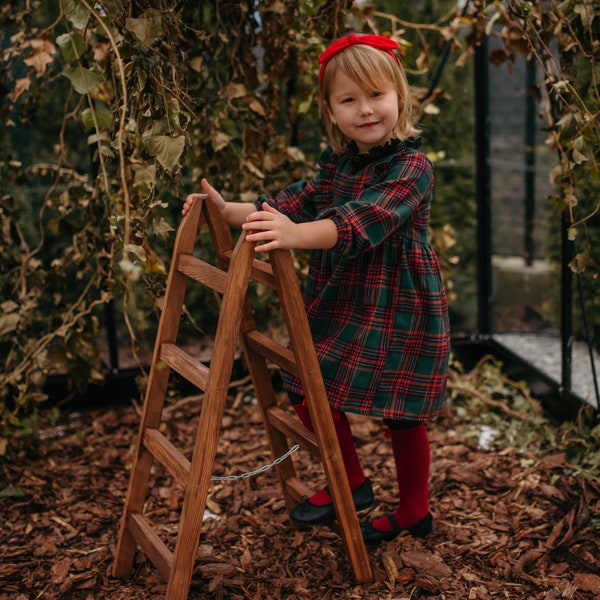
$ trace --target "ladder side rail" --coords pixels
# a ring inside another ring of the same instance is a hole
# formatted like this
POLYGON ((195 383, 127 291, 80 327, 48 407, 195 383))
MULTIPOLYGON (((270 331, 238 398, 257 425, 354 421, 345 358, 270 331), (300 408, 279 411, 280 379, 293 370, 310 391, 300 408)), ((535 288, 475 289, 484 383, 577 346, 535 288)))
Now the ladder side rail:
POLYGON ((230 263, 232 259, 232 251, 234 247, 233 237, 229 226, 224 219, 216 204, 208 197, 205 198, 205 216, 219 261, 219 265, 225 271, 229 271, 230 263))
POLYGON ((339 525, 355 576, 358 582, 372 582, 372 574, 344 467, 320 368, 293 264, 291 255, 288 251, 276 250, 269 253, 273 270, 279 285, 279 295, 300 374, 309 412, 317 439, 325 472, 333 501, 339 525))
MULTIPOLYGON (((249 349, 242 332, 241 341, 242 347, 251 376, 259 399, 263 399, 267 406, 276 401, 269 373, 265 361, 249 349)), ((213 202, 209 199, 207 203, 207 220, 220 260, 222 269, 228 269, 231 261, 230 249, 232 245, 232 240, 230 228, 224 225, 224 221, 218 209, 213 202)), ((273 289, 277 287, 271 265, 252 257, 250 278, 273 289)), ((267 435, 273 456, 280 456, 288 450, 287 440, 269 424, 264 412, 265 408, 259 400, 260 407, 265 425, 269 430, 267 435)), ((292 460, 288 460, 276 466, 276 469, 281 482, 295 476, 292 460)), ((241 331, 256 330, 251 309, 247 303, 244 308, 244 324, 241 331)), ((289 496, 284 493, 287 503, 291 504, 289 496)), ((283 491, 287 488, 282 486, 283 491)))
MULTIPOLYGON (((158 428, 162 413, 170 372, 169 367, 160 368, 160 351, 162 342, 175 342, 179 327, 187 282, 187 278, 178 271, 173 264, 169 270, 163 308, 159 322, 156 340, 140 423, 139 432, 143 432, 147 428, 158 428)), ((128 529, 129 514, 142 512, 148 490, 148 486, 153 457, 143 443, 143 436, 138 434, 135 446, 133 461, 119 531, 113 573, 117 577, 122 577, 131 571, 136 548, 135 538, 128 529)), ((194 247, 204 202, 196 202, 177 230, 171 262, 175 263, 180 253, 191 253, 194 247)))
POLYGON ((195 440, 188 483, 186 487, 171 572, 166 595, 167 600, 185 600, 188 593, 203 520, 203 509, 206 505, 225 407, 238 341, 254 251, 254 244, 245 241, 245 232, 239 238, 234 252, 229 271, 227 291, 224 296, 216 333, 209 377, 205 393, 195 440))

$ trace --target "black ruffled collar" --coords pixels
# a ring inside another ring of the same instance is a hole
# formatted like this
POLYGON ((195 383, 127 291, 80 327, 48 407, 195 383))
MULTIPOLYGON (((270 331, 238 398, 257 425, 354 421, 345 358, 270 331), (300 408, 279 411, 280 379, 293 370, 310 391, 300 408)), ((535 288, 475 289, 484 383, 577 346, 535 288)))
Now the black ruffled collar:
POLYGON ((422 142, 421 137, 410 137, 403 140, 394 138, 382 145, 375 146, 366 153, 360 153, 358 147, 353 140, 347 145, 346 150, 347 154, 352 162, 359 166, 363 166, 380 159, 386 158, 406 149, 411 148, 418 148, 422 142))

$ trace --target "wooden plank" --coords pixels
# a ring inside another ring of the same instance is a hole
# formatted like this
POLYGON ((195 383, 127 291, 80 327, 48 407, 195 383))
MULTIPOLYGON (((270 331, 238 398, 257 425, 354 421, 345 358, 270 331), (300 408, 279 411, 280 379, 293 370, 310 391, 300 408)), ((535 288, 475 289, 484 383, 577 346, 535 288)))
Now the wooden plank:
POLYGON ((209 379, 202 406, 193 452, 188 484, 186 487, 174 554, 173 566, 167 589, 166 600, 185 600, 189 590, 202 524, 214 464, 240 330, 254 251, 254 244, 245 241, 246 234, 242 233, 234 250, 228 277, 227 289, 224 296, 216 332, 209 379))
POLYGON ((278 290, 283 312, 307 402, 307 406, 310 414, 334 506, 342 538, 346 547, 355 577, 360 584, 372 581, 372 573, 348 482, 320 368, 293 264, 292 256, 289 252, 277 250, 269 252, 273 270, 278 282, 278 290))
POLYGON ((253 280, 276 290, 277 288, 277 282, 273 274, 271 265, 263 261, 255 259, 252 266, 251 277, 253 280))
POLYGON ((190 462, 161 432, 154 428, 149 428, 144 431, 143 438, 144 445, 161 465, 183 486, 187 484, 190 468, 190 462))
MULTIPOLYGON (((127 525, 128 514, 142 513, 148 490, 150 473, 152 465, 152 456, 142 443, 142 432, 149 427, 157 428, 160 423, 170 374, 170 370, 160 359, 160 349, 163 343, 175 343, 178 333, 188 278, 171 267, 168 276, 163 308, 160 318, 139 429, 125 502, 118 534, 113 573, 117 577, 122 577, 131 571, 136 550, 135 541, 127 525)), ((177 258, 180 254, 192 254, 195 245, 199 223, 205 204, 201 199, 195 203, 178 228, 172 256, 172 264, 176 264, 177 258)))
POLYGON ((314 491, 296 477, 290 477, 285 480, 285 491, 288 495, 294 499, 296 503, 301 501, 312 496, 314 491))
POLYGON ((160 353, 160 358, 171 368, 202 391, 206 390, 209 376, 209 368, 200 361, 190 355, 179 347, 172 343, 162 343, 160 353))
POLYGON ((180 254, 177 263, 177 268, 179 272, 207 286, 221 294, 224 294, 227 283, 227 274, 220 269, 190 254, 180 254))
POLYGON ((173 555, 154 530, 149 522, 144 516, 139 513, 129 513, 127 521, 128 527, 140 547, 144 553, 154 565, 163 581, 168 582, 173 562, 173 555))
POLYGON ((298 369, 296 365, 296 360, 292 351, 274 340, 256 330, 244 333, 244 338, 249 348, 263 358, 269 360, 285 371, 296 376, 298 375, 298 369))
POLYGON ((317 441, 316 436, 311 432, 295 417, 277 406, 272 406, 266 412, 269 422, 277 429, 286 435, 286 437, 301 445, 306 450, 314 457, 320 459, 320 453, 317 441))
MULTIPOLYGON (((277 281, 273 274, 272 266, 268 263, 262 260, 254 259, 252 265, 252 269, 250 277, 253 281, 261 283, 275 290, 277 289, 277 281)), ((224 252, 222 258, 223 263, 225 267, 228 267, 231 257, 232 252, 224 252)))

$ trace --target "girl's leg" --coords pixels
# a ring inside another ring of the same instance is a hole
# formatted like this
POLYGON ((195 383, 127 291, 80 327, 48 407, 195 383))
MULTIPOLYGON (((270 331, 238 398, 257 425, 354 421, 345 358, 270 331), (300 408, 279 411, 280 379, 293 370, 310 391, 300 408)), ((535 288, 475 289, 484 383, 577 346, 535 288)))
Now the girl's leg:
MULTIPOLYGON (((366 479, 361 466, 351 430, 350 424, 344 412, 333 411, 333 417, 334 425, 340 447, 342 458, 349 482, 351 490, 354 490, 362 485, 366 479)), ((306 402, 303 398, 301 402, 296 402, 292 401, 292 405, 302 423, 312 432, 314 432, 306 402)), ((311 497, 309 502, 316 506, 321 506, 332 503, 332 499, 326 489, 322 489, 311 497)))
POLYGON ((423 536, 430 533, 432 520, 429 511, 429 484, 430 450, 428 437, 424 422, 416 425, 395 421, 386 421, 391 431, 391 438, 399 489, 400 503, 392 515, 385 516, 363 525, 363 537, 367 543, 375 545, 384 540, 391 540, 403 530, 407 530, 415 536, 423 536))

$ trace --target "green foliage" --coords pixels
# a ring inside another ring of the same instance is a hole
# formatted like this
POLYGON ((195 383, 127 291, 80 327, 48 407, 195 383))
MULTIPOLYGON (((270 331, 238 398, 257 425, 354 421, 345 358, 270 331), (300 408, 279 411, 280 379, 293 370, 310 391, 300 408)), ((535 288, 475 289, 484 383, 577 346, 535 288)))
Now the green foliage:
MULTIPOLYGON (((341 31, 348 2, 330 0, 319 2, 194 2, 174 7, 168 2, 90 3, 85 0, 63 0, 43 3, 14 3, 0 9, 0 23, 4 50, 2 119, 0 283, 3 301, 0 305, 0 425, 6 435, 44 399, 44 383, 49 373, 66 373, 77 388, 103 377, 104 371, 97 337, 102 327, 102 307, 109 301, 123 302, 123 320, 131 336, 134 355, 156 322, 168 265, 170 236, 180 219, 181 198, 195 187, 200 175, 209 177, 227 196, 253 200, 259 191, 309 172, 304 154, 287 143, 302 113, 314 111, 314 70, 324 42, 341 31)), ((200 312, 199 326, 214 321, 214 299, 199 298, 209 309, 200 312)))
MULTIPOLYGON (((45 2, 14 2, 0 8, 2 110, 0 154, 0 438, 21 425, 43 399, 44 383, 49 373, 66 372, 75 388, 102 378, 105 370, 98 342, 106 302, 122 302, 122 317, 136 356, 146 338, 152 342, 167 272, 172 234, 179 221, 182 198, 205 176, 229 199, 253 201, 260 192, 272 193, 289 182, 309 176, 325 142, 316 105, 317 58, 329 40, 350 30, 384 32, 400 42, 429 146, 425 149, 432 158, 460 159, 470 147, 437 144, 444 134, 465 143, 459 127, 471 119, 470 104, 449 97, 442 84, 427 96, 426 87, 445 40, 452 40, 456 65, 467 65, 472 46, 490 18, 507 25, 507 48, 539 48, 533 34, 541 30, 548 45, 557 22, 551 28, 535 6, 523 13, 526 3, 515 3, 514 15, 501 3, 487 3, 487 16, 481 7, 459 19, 450 2, 432 2, 404 8, 403 21, 396 15, 398 3, 339 0, 200 1, 175 4, 163 0, 91 3, 87 0, 49 0, 45 2), (460 112, 461 119, 446 118, 452 110, 460 112)), ((553 131, 564 160, 557 180, 563 181, 563 201, 571 208, 577 184, 591 179, 586 168, 597 163, 596 124, 590 121, 596 90, 589 82, 597 67, 585 67, 575 49, 595 57, 587 38, 570 51, 572 76, 549 80, 556 96, 572 119, 556 120, 553 131)), ((456 256, 474 256, 474 236, 455 239, 454 228, 467 222, 474 210, 467 202, 456 203, 453 197, 467 198, 472 174, 468 168, 442 171, 432 221, 432 238, 442 260, 447 286, 451 289, 456 256)), ((214 321, 215 299, 198 294, 194 299, 192 328, 205 329, 214 321)), ((581 7, 591 3, 572 2, 567 5, 571 39, 586 31, 581 7)), ((572 222, 583 230, 589 223, 590 210, 572 222)), ((471 74, 464 68, 453 85, 465 86, 471 74)), ((269 296, 255 290, 265 311, 269 310, 269 296)), ((594 33, 598 19, 589 21, 594 33)))

